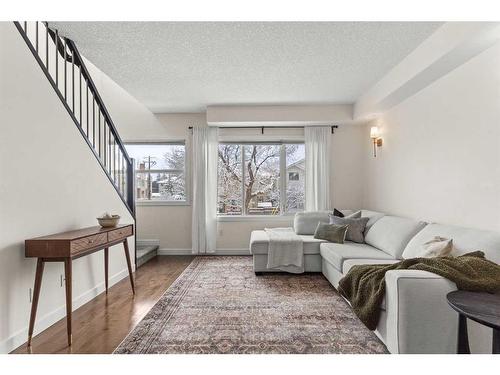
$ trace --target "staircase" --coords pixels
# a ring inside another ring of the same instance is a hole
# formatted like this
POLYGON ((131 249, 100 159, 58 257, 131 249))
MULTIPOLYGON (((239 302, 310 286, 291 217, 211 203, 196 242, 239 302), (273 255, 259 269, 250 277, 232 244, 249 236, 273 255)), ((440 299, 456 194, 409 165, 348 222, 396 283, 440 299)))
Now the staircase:
POLYGON ((138 239, 136 245, 137 249, 136 254, 136 261, 137 267, 141 266, 158 255, 159 246, 160 244, 159 240, 142 240, 138 239))
POLYGON ((135 220, 134 179, 134 162, 128 155, 114 124, 75 44, 70 39, 59 36, 58 31, 49 27, 47 22, 13 22, 18 30, 78 129, 121 199, 135 220))

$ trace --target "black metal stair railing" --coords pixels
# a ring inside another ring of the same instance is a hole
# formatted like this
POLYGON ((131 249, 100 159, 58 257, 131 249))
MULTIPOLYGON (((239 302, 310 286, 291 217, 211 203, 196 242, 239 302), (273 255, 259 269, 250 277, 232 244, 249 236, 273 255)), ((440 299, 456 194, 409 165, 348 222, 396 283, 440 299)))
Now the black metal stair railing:
POLYGON ((131 214, 135 218, 134 187, 134 161, 129 156, 112 120, 76 46, 72 40, 60 36, 57 30, 51 29, 47 22, 13 22, 51 84, 94 155, 131 214))

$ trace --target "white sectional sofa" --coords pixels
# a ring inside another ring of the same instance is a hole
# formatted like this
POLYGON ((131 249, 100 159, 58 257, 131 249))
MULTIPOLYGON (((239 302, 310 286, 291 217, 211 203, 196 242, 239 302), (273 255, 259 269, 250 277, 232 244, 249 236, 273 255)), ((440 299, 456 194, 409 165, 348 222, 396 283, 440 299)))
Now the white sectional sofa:
MULTIPOLYGON (((397 262, 402 259, 415 257, 424 243, 436 236, 440 236, 453 239, 456 255, 478 250, 483 251, 488 259, 500 264, 500 233, 423 222, 366 210, 362 210, 362 217, 370 217, 365 232, 365 243, 346 242, 342 245, 312 238, 318 221, 329 222, 328 212, 304 213, 297 215, 294 224, 295 231, 302 237, 304 244, 305 272, 322 272, 334 287, 338 286, 339 281, 354 265, 365 264, 388 264, 397 262)), ((391 353, 456 353, 457 315, 448 305, 445 298, 447 293, 457 288, 454 283, 442 277, 425 271, 407 270, 393 270, 386 273, 386 295, 381 307, 382 311, 379 323, 375 332, 391 353)), ((253 255, 255 273, 266 273, 268 240, 266 231, 255 231, 251 233, 250 250, 253 255)))

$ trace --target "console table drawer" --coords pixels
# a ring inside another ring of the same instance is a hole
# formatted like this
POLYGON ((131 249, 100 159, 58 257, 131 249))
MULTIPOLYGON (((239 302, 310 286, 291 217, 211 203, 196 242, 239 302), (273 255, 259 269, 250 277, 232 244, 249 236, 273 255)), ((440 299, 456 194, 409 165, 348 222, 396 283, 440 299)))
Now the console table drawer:
POLYGON ((71 254, 75 254, 85 250, 90 249, 108 242, 107 233, 99 234, 79 239, 71 241, 71 254))
POLYGON ((121 228, 110 232, 108 234, 108 241, 110 242, 125 238, 132 235, 132 226, 128 226, 128 227, 121 228))

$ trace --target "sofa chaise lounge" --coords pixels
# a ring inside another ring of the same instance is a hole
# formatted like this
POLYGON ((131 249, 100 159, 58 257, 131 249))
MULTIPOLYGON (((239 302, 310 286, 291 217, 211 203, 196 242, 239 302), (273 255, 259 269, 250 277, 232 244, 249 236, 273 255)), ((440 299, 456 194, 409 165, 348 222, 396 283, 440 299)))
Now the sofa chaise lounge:
MULTIPOLYGON (((303 238, 304 256, 304 267, 306 272, 321 272, 336 289, 339 281, 354 265, 367 264, 388 264, 397 262, 402 259, 415 257, 424 243, 436 236, 440 236, 453 239, 456 254, 462 254, 476 250, 482 250, 488 259, 500 264, 500 233, 419 221, 362 209, 362 217, 370 217, 365 230, 365 243, 347 242, 340 244, 314 239, 313 235, 318 222, 329 222, 329 212, 310 212, 297 214, 294 220, 294 231, 303 238)), ((386 273, 386 295, 381 307, 382 313, 375 333, 385 344, 391 353, 456 353, 457 315, 446 303, 446 294, 456 289, 456 284, 442 277, 425 271, 409 270, 393 270, 386 273)), ((253 257, 254 272, 259 273, 270 272, 267 268, 267 252, 269 240, 265 231, 257 230, 252 232, 250 242, 250 250, 253 257)), ((344 215, 353 211, 345 210, 344 215)))

